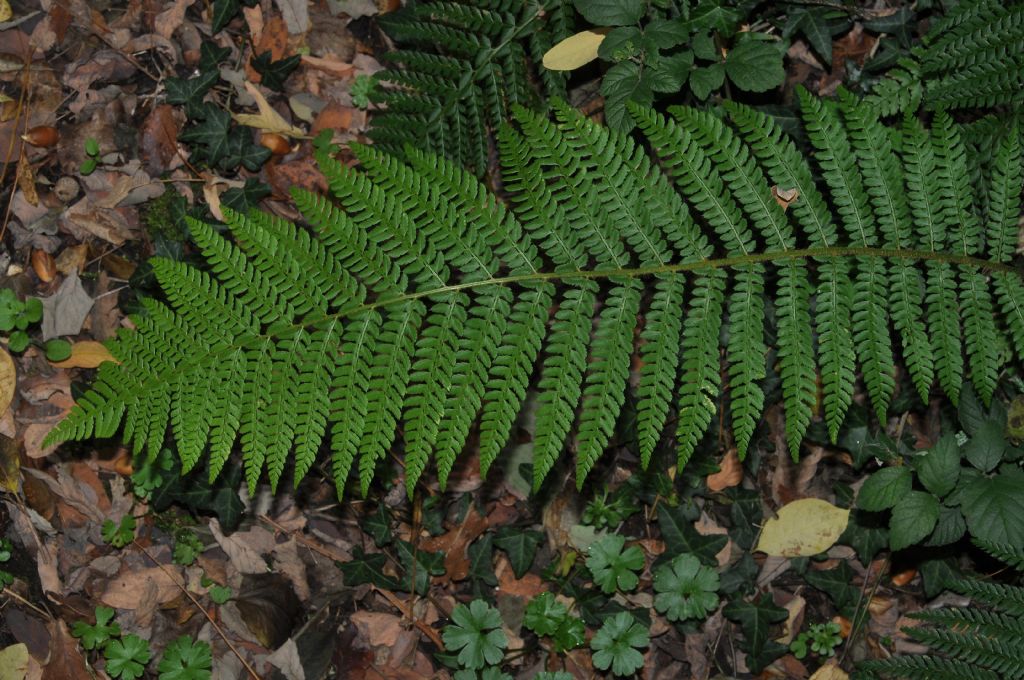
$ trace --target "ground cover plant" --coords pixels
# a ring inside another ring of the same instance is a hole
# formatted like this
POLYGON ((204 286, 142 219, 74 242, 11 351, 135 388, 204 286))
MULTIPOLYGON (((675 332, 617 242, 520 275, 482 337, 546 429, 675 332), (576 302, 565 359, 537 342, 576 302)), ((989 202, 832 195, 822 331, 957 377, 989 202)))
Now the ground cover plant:
POLYGON ((426 678, 478 679, 1019 677, 1020 572, 1024 543, 1021 209, 1024 155, 1020 113, 1022 3, 987 0, 850 3, 635 0, 566 1, 158 0, 111 8, 63 2, 39 12, 15 2, 3 17, 0 128, 6 210, 0 241, 0 676, 18 678, 426 678))

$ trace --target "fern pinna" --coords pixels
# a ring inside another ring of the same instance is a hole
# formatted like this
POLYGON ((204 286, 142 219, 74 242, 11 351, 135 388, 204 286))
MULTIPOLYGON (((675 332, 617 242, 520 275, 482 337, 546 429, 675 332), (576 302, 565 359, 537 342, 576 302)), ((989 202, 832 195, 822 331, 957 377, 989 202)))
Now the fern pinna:
POLYGON ((275 487, 293 449, 296 481, 309 470, 323 441, 328 438, 339 495, 355 465, 364 494, 402 424, 406 481, 410 491, 433 460, 443 486, 476 421, 483 472, 501 452, 529 388, 537 391, 533 475, 538 488, 575 434, 576 480, 580 485, 609 442, 628 389, 635 391, 640 458, 646 467, 674 412, 679 464, 686 463, 718 409, 725 381, 737 448, 744 455, 762 411, 769 345, 765 316, 773 309, 777 371, 781 378, 788 444, 794 457, 819 402, 833 440, 853 397, 857 365, 880 419, 893 396, 898 357, 924 400, 935 381, 952 399, 966 374, 987 401, 1005 359, 1024 353, 1024 282, 1010 264, 1016 242, 1022 168, 1020 136, 1016 129, 999 140, 985 171, 988 189, 982 214, 967 189, 968 161, 957 123, 939 111, 929 129, 913 117, 891 129, 846 91, 834 102, 800 94, 813 165, 768 116, 731 102, 721 114, 676 107, 668 118, 642 107, 632 109, 658 160, 627 136, 614 134, 556 101, 553 121, 520 108, 498 137, 509 209, 469 173, 440 157, 407 148, 407 164, 373 147, 354 147, 362 168, 354 171, 323 154, 319 157, 334 200, 296 189, 294 199, 316 233, 261 213, 225 215, 237 246, 203 223, 190 223, 210 271, 158 257, 152 264, 171 306, 149 300, 134 332, 123 331, 110 348, 121 364, 104 363, 93 386, 48 441, 114 435, 120 425, 136 450, 159 451, 169 422, 186 470, 208 450, 215 476, 239 440, 249 486, 255 487, 264 469, 275 487), (786 210, 776 197, 797 197, 786 210))
POLYGON ((928 109, 943 109, 1014 105, 1024 102, 1024 3, 1019 0, 961 0, 953 9, 930 28, 921 45, 914 47, 911 57, 900 60, 899 67, 891 70, 874 88, 869 101, 886 115, 916 110, 923 100, 928 109))
POLYGON ((546 96, 564 94, 565 74, 544 69, 534 79, 530 63, 540 63, 543 54, 556 43, 571 34, 574 11, 570 0, 421 0, 381 18, 381 25, 400 47, 384 56, 390 67, 377 77, 389 84, 373 96, 386 109, 374 116, 370 135, 378 146, 401 157, 405 144, 443 154, 482 176, 488 165, 488 150, 492 131, 508 118, 509 107, 517 104, 535 108, 539 107, 538 87, 546 96))
MULTIPOLYGON (((931 653, 916 655, 896 655, 885 659, 865 661, 858 664, 859 674, 869 680, 880 677, 913 680, 960 680, 964 678, 975 678, 981 680, 1023 680, 1024 673, 1024 588, 1012 582, 1004 583, 976 578, 960 578, 950 584, 951 589, 973 600, 969 607, 946 607, 911 613, 908 617, 922 621, 924 625, 902 629, 910 638, 929 647, 931 653)), ((1019 547, 974 539, 976 543, 988 553, 1012 566, 1019 574, 1024 566, 1024 551, 1019 547)))

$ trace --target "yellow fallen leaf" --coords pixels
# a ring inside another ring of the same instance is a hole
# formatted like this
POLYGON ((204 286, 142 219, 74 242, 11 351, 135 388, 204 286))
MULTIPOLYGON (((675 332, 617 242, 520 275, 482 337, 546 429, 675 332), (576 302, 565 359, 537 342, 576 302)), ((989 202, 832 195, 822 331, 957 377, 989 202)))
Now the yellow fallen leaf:
POLYGON ((9 21, 13 16, 13 12, 9 0, 0 0, 0 23, 9 21))
POLYGON ((101 363, 109 361, 113 362, 117 361, 102 343, 90 340, 77 342, 73 344, 70 356, 66 360, 51 363, 53 366, 61 368, 97 368, 101 363))
POLYGON ((302 130, 290 124, 274 109, 270 105, 256 86, 249 82, 244 82, 245 89, 255 98, 259 114, 232 114, 233 118, 241 125, 252 127, 294 138, 302 138, 306 136, 302 130))
POLYGON ((542 62, 544 67, 553 70, 574 70, 583 66, 597 58, 598 54, 598 49, 605 37, 604 28, 597 31, 591 30, 582 31, 561 41, 555 45, 544 54, 542 62))
POLYGON ((29 659, 28 649, 26 645, 22 643, 17 643, 0 650, 0 680, 22 680, 26 677, 29 659))
POLYGON ((832 661, 818 669, 808 680, 848 680, 849 677, 847 673, 836 665, 834 661, 832 661))
POLYGON ((764 526, 756 550, 767 553, 772 556, 790 557, 815 555, 829 549, 844 531, 848 523, 849 510, 836 507, 825 501, 818 499, 809 498, 795 501, 784 506, 779 510, 777 519, 769 519, 764 526))

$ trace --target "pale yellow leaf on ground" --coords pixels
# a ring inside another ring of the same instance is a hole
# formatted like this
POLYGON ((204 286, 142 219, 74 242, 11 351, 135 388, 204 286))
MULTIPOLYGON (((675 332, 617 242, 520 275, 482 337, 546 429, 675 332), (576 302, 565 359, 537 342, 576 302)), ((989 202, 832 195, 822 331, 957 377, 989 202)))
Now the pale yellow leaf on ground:
POLYGON ((836 507, 825 501, 819 499, 807 498, 788 503, 779 510, 777 519, 769 519, 764 526, 756 550, 775 556, 786 557, 809 556, 823 552, 833 545, 846 528, 849 517, 849 510, 836 507))
POLYGON ((74 342, 69 358, 59 362, 53 362, 52 365, 59 368, 97 368, 101 363, 109 361, 117 363, 117 361, 102 343, 91 340, 74 342))
POLYGON ((0 414, 4 413, 12 402, 15 391, 16 379, 16 370, 12 359, 6 350, 0 349, 0 414))
POLYGON ((0 651, 0 680, 24 680, 27 672, 29 658, 28 649, 26 645, 22 643, 16 643, 0 651))
POLYGON ((833 660, 820 668, 811 676, 809 680, 848 680, 849 676, 846 672, 837 666, 833 660))
POLYGON ((597 58, 598 54, 598 49, 605 37, 605 33, 591 30, 584 30, 561 41, 546 52, 542 61, 544 67, 553 70, 574 70, 583 66, 597 58))
POLYGON ((13 16, 13 12, 9 0, 0 0, 0 22, 6 22, 10 20, 13 16))
POLYGON ((295 138, 301 138, 306 136, 302 130, 290 124, 274 109, 270 105, 256 86, 249 82, 245 82, 244 87, 255 99, 259 112, 258 114, 231 114, 239 124, 295 138))

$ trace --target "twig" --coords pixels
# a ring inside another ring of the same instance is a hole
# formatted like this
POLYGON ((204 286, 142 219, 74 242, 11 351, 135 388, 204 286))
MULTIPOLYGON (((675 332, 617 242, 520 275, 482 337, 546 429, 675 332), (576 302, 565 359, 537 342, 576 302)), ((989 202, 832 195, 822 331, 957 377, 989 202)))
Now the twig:
POLYGON ((47 620, 51 620, 53 617, 50 613, 40 608, 39 607, 5 586, 0 593, 15 600, 28 607, 47 620))
POLYGON ((167 567, 155 559, 149 551, 136 540, 132 543, 169 577, 173 583, 184 593, 197 609, 202 612, 215 631, 222 639, 254 680, 262 680, 261 676, 257 673, 229 639, 223 630, 209 612, 167 567))

